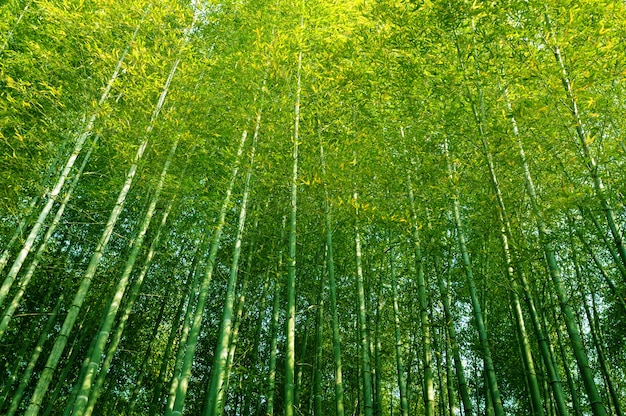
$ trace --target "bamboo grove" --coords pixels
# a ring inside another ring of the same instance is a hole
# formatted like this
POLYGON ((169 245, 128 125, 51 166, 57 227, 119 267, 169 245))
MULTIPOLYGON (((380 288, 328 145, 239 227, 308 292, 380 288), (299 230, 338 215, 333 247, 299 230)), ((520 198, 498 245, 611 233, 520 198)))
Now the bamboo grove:
POLYGON ((0 8, 0 415, 403 415, 622 415, 626 404, 626 297, 624 96, 626 92, 626 3, 607 0, 573 2, 434 0, 224 0, 127 0, 7 0, 0 8))

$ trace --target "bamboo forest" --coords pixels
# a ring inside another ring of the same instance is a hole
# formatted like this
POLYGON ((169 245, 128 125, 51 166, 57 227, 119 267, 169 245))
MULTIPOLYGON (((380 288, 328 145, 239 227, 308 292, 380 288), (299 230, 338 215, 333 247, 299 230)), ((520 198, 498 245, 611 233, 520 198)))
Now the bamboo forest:
POLYGON ((0 415, 129 415, 380 416, 625 415, 626 404, 626 2, 611 0, 7 0, 0 2, 0 415))

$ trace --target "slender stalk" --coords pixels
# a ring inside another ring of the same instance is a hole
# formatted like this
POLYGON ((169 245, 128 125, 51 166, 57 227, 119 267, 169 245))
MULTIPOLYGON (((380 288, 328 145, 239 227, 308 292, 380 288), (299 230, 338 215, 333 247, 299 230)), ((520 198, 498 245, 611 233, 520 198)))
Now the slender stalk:
POLYGON ((56 212, 54 217, 43 238, 26 273, 18 283, 18 289, 8 306, 3 313, 0 323, 0 338, 1 340, 15 311, 18 307, 25 292, 50 241, 52 236, 60 222, 63 214, 71 196, 77 185, 98 140, 97 135, 92 141, 86 154, 80 166, 63 198, 62 202, 56 212))
MULTIPOLYGON (((158 341, 158 336, 159 328, 162 322, 167 302, 163 301, 161 305, 153 326, 151 335, 149 338, 150 341, 148 347, 144 353, 144 355, 138 370, 139 375, 134 382, 134 387, 130 397, 130 402, 127 409, 128 414, 132 415, 137 404, 140 393, 143 387, 143 381, 146 373, 145 369, 152 354, 152 350, 157 339, 158 341)), ((167 286, 171 286, 171 284, 167 286)))
POLYGON ((293 151, 292 155, 293 161, 293 167, 290 188, 290 200, 291 208, 290 215, 288 268, 287 289, 287 320, 286 335, 287 339, 286 348, 285 375, 285 416, 293 416, 295 404, 295 314, 296 305, 295 292, 296 268, 296 239, 297 197, 298 175, 298 152, 300 136, 299 132, 300 116, 301 84, 302 58, 303 54, 301 49, 298 55, 296 94, 296 99, 294 107, 295 117, 294 116, 293 151))
POLYGON ((581 230, 577 227, 573 226, 575 232, 583 246, 589 255, 592 259, 597 268, 610 290, 615 299, 621 306, 624 312, 626 312, 626 298, 620 292, 611 278, 607 273, 604 266, 585 238, 581 230))
POLYGON ((197 272, 193 272, 193 282, 190 289, 181 331, 178 341, 178 346, 176 356, 174 363, 173 373, 169 383, 169 389, 166 404, 166 414, 171 413, 173 410, 176 394, 178 388, 179 376, 183 366, 187 342, 195 314, 194 303, 197 305, 197 298, 199 295, 200 280, 197 272))
MULTIPOLYGON (((4 406, 11 393, 14 393, 13 385, 21 375, 20 370, 22 368, 28 352, 32 346, 25 338, 21 344, 19 351, 17 351, 14 357, 12 366, 6 365, 4 370, 9 376, 4 379, 0 399, 0 411, 4 410, 4 406)), ((23 332, 29 334, 38 332, 39 320, 33 319, 28 327, 29 328, 24 328, 23 332)), ((47 305, 53 292, 49 292, 42 301, 41 303, 47 305)))
POLYGON ((275 379, 276 373, 277 348, 278 328, 278 323, 280 311, 279 305, 280 303, 280 287, 277 279, 275 283, 274 292, 274 298, 272 310, 271 326, 270 353, 268 371, 268 385, 266 395, 267 402, 266 409, 266 414, 269 416, 273 416, 274 414, 275 379))
POLYGON ((583 207, 579 203, 578 208, 582 216, 591 220, 598 234, 606 246, 609 251, 614 262, 615 266, 619 271, 622 278, 622 281, 626 283, 626 267, 622 263, 618 253, 615 247, 611 244, 609 244, 605 231, 592 211, 583 207))
MULTIPOLYGON (((561 71, 561 80, 566 94, 569 101, 569 107, 573 120, 574 128, 583 154, 584 160, 592 180, 596 197, 599 201, 605 215, 609 228, 623 265, 626 267, 626 248, 624 245, 624 239, 622 231, 613 209, 608 199, 606 190, 596 161, 589 145, 592 140, 586 129, 579 111, 577 102, 567 69, 550 20, 549 16, 545 14, 546 22, 552 33, 553 44, 551 48, 556 61, 561 71)), ((602 414, 601 406, 595 404, 595 399, 591 399, 597 409, 602 414)))
MULTIPOLYGON (((434 354, 435 366, 437 370, 437 378, 439 390, 438 398, 439 400, 438 407, 439 405, 439 413, 444 416, 446 415, 448 407, 446 404, 447 395, 446 394, 443 379, 443 371, 440 370, 443 368, 442 362, 443 354, 434 354)), ((440 351, 436 331, 433 327, 433 333, 432 346, 435 351, 440 351)))
POLYGON ((330 295, 332 319, 332 330, 334 369, 335 381, 334 385, 335 389, 335 400, 337 416, 344 416, 344 397, 342 375, 341 348, 337 307, 337 287, 334 269, 334 260, 332 238, 331 203, 326 182, 326 164, 324 154, 324 150, 321 138, 320 130, 318 128, 318 133, 320 140, 320 157, 321 161, 325 203, 324 202, 326 237, 326 249, 327 253, 326 260, 327 265, 330 289, 330 295))
POLYGON ((256 121, 249 166, 245 181, 235 242, 226 293, 226 297, 223 312, 213 364, 211 371, 211 379, 208 394, 208 404, 204 414, 211 416, 221 415, 224 403, 217 399, 221 394, 224 382, 227 377, 227 363, 230 347, 232 343, 233 311, 235 303, 237 279, 239 268, 239 261, 246 218, 248 201, 250 193, 250 186, 253 170, 256 145, 260 126, 261 116, 259 111, 256 121))
POLYGON ((425 416, 434 416, 435 412, 435 397, 433 377, 432 358, 432 352, 427 300, 426 287, 424 275, 423 258, 422 254, 417 220, 417 216, 410 174, 407 179, 408 190, 411 213, 413 222, 412 226, 413 232, 413 240, 417 273, 418 294, 420 322, 422 335, 422 348, 424 387, 424 394, 425 416))
MULTIPOLYGON (((557 366, 554 365, 553 356, 549 338, 545 332, 547 328, 541 322, 527 277, 521 269, 517 267, 516 272, 522 284, 522 289, 531 319, 533 327, 537 336, 541 355, 547 372, 553 397, 555 401, 555 405, 560 416, 565 416, 569 414, 566 404, 562 385, 557 366)), ((503 92, 506 103, 506 109, 512 126, 512 130, 517 142, 520 153, 520 157, 525 171, 525 181, 527 189, 529 185, 534 189, 530 172, 527 166, 524 150, 519 137, 519 132, 516 120, 513 114, 511 103, 508 96, 507 88, 505 87, 503 92)), ((511 235, 510 226, 510 222, 505 221, 505 225, 508 234, 511 235)))
POLYGON ((361 236, 358 219, 358 194, 356 189, 353 194, 353 200, 357 216, 354 228, 355 232, 356 267, 357 277, 358 318, 361 353, 361 365, 363 393, 364 398, 363 403, 365 416, 373 416, 373 403, 371 373, 370 342, 369 332, 367 328, 367 319, 365 298, 364 281, 362 261, 361 236))
POLYGON ((233 168, 230 181, 221 207, 219 213, 218 220, 213 232, 206 270, 200 285, 200 290, 187 341, 181 368, 180 372, 177 376, 175 397, 173 407, 167 409, 166 415, 180 416, 182 413, 189 380, 196 348, 198 343, 202 321, 202 317, 208 296, 219 247, 223 231, 227 211, 230 204, 230 200, 239 169, 241 159, 248 131, 244 131, 242 135, 233 168))
MULTIPOLYGON (((450 297, 449 291, 443 278, 443 270, 437 272, 437 280, 442 303, 444 311, 444 316, 446 324, 448 336, 448 341, 452 352, 458 384, 458 388, 464 411, 464 415, 469 416, 473 416, 475 413, 469 394, 468 385, 466 380, 463 362, 461 358, 460 351, 457 340, 456 331, 454 320, 452 313, 450 297)), ((451 264, 448 264, 448 276, 452 271, 451 264)))
POLYGON ((20 379, 20 383, 16 391, 11 400, 11 405, 7 414, 7 416, 13 416, 17 411, 21 402, 24 393, 27 387, 41 353, 42 353, 44 344, 47 339, 49 333, 56 320, 58 313, 63 301, 63 294, 61 294, 58 299, 54 308, 51 313, 45 326, 37 342, 30 360, 27 365, 21 378, 20 379))
POLYGON ((395 347, 396 361, 396 365, 400 398, 400 410, 402 416, 408 416, 409 412, 407 392, 407 388, 402 359, 402 355, 403 343, 401 338, 400 323, 400 317, 398 299, 397 279, 395 275, 395 266, 393 248, 391 246, 389 251, 390 261, 390 274, 392 289, 393 315, 394 323, 395 347))
POLYGON ((31 229, 25 241, 24 245, 18 254, 11 267, 0 288, 0 305, 1 307, 13 283, 41 230, 55 202, 59 196, 66 180, 67 180, 76 160, 81 152, 87 139, 91 134, 100 109, 108 97, 114 83, 121 72, 124 60, 130 49, 133 44, 143 19, 147 13, 147 8, 144 15, 136 27, 131 39, 125 49, 121 54, 113 73, 108 82, 103 93, 89 119, 86 126, 75 142, 73 150, 65 164, 54 187, 48 195, 46 202, 35 223, 31 229))
POLYGON ((382 297, 382 283, 380 278, 378 282, 376 309, 376 315, 375 316, 373 341, 374 367, 375 371, 374 374, 374 387, 375 395, 374 393, 375 403, 374 410, 376 415, 382 415, 382 403, 383 399, 382 394, 382 359, 381 355, 382 345, 380 335, 381 318, 384 301, 382 297))
MULTIPOLYGON (((105 357, 93 388, 91 389, 86 408, 84 414, 87 416, 91 415, 99 398, 102 393, 102 386, 116 353, 124 331, 127 324, 134 305, 139 295, 145 278, 152 263, 158 247, 160 243, 161 234, 167 222, 173 203, 171 200, 166 207, 155 235, 152 240, 142 267, 130 290, 124 308, 107 349, 105 357)), ((192 291, 195 286, 195 279, 192 285, 192 291)))
POLYGON ((8 262, 11 251, 14 245, 23 233, 29 217, 33 209, 39 201, 39 197, 34 197, 26 210, 26 214, 24 216, 20 221, 14 233, 9 241, 6 245, 0 257, 0 274, 4 269, 4 268, 8 262))
POLYGON ((142 157, 148 142, 144 140, 139 147, 132 165, 126 176, 125 182, 118 196, 115 206, 110 215, 109 219, 93 254, 91 260, 68 312, 65 320, 38 382, 26 415, 33 416, 38 414, 45 394, 52 379, 53 374, 64 351, 70 333, 77 318, 99 264, 113 231, 115 225, 124 205, 138 166, 138 162, 142 157))
MULTIPOLYGON (((482 86, 480 79, 481 73, 478 65, 479 61, 474 47, 472 47, 472 53, 476 66, 476 77, 477 98, 473 100, 467 77, 465 77, 468 96, 470 100, 473 115, 489 174, 491 185, 497 204, 497 213, 500 224, 500 231, 499 235, 502 245, 506 276, 509 283, 512 287, 511 296, 511 306, 520 338, 522 358, 526 369, 525 373, 530 395, 532 415, 543 415, 543 405, 527 333, 523 314, 518 294, 519 288, 516 281, 512 255, 509 243, 512 236, 511 227, 504 200, 495 169, 495 165, 492 153, 487 143, 485 128, 485 109, 482 86)), ((457 38, 455 38, 458 58, 464 75, 466 74, 466 69, 457 38)), ((494 397, 495 406, 493 410, 498 411, 497 401, 494 397)), ((476 30, 472 19, 472 21, 473 34, 476 30)))
POLYGON ((439 335, 440 333, 440 339, 444 338, 442 342, 444 346, 445 357, 446 375, 446 388, 448 396, 448 403, 450 416, 454 416, 458 413, 457 399, 455 394, 455 390, 453 377, 452 370, 450 355, 450 345, 449 341, 445 336, 443 328, 440 328, 439 335))
POLYGON ((582 343, 580 331, 575 319, 561 275, 561 271, 556 258, 554 246, 540 207, 535 187, 530 171, 515 119, 511 111, 509 117, 513 127, 513 132, 517 142, 521 164, 524 170, 525 185, 529 195, 532 209, 537 223, 538 232, 552 281, 559 303, 579 371, 583 380, 586 392, 589 398, 594 416, 605 416, 606 412, 598 391, 585 349, 582 343))
POLYGON ((105 318, 101 325, 98 333, 95 338, 96 340, 89 362, 87 370, 79 389, 79 393, 73 408, 73 416, 82 416, 85 410, 94 379, 99 369, 102 354, 104 350, 121 304, 122 298, 126 291, 130 277, 155 211, 157 203, 164 185, 167 174, 175 153, 179 140, 175 140, 168 155, 159 178, 156 188, 142 222, 141 227, 134 241, 133 247, 125 265, 122 275, 117 285, 111 302, 106 312, 105 318))
MULTIPOLYGON (((598 345, 604 357, 607 357, 604 349, 605 343, 603 339, 603 333, 599 318, 599 314, 597 308, 596 294, 597 294, 596 290, 592 288, 591 293, 591 313, 592 311, 594 330, 599 341, 598 345)), ((607 379, 607 384, 610 385, 610 395, 613 402, 614 409, 618 416, 622 416, 624 413, 623 407, 620 401, 619 386, 616 386, 614 377, 610 372, 611 370, 607 364, 605 371, 605 376, 607 379)), ((606 358, 602 358, 605 362, 606 358)))
POLYGON ((303 332, 304 332, 304 339, 300 343, 300 350, 297 355, 301 360, 296 362, 296 367, 294 387, 294 408, 296 412, 301 412, 300 405, 300 397, 302 384, 302 380, 303 366, 305 363, 306 357, 306 353, 308 349, 308 345, 310 333, 306 328, 303 332))
MULTIPOLYGON (((456 32, 455 33, 455 43, 459 62, 466 82, 467 94, 470 101, 473 116, 477 129, 477 133, 480 140, 488 169, 493 192, 497 202, 497 212, 500 225, 500 235, 505 263, 505 272, 509 283, 512 287, 511 296, 511 305, 520 339, 522 356, 525 368, 526 381, 529 387, 532 415, 543 415, 543 405, 531 351, 520 302, 517 294, 518 288, 514 273, 514 267, 509 242, 512 236, 510 224, 496 172, 492 154, 487 143, 485 128, 485 108, 481 78, 480 64, 474 44, 474 36, 472 36, 472 43, 471 52, 475 65, 477 97, 473 97, 469 82, 465 63, 456 32)), ((497 397, 493 397, 495 413, 499 413, 500 411, 497 397)), ((472 18, 472 35, 476 33, 475 22, 472 18)), ((492 381, 488 376, 487 380, 491 386, 492 381)))
MULTIPOLYGON (((161 364, 155 385, 153 396, 150 402, 148 413, 150 416, 154 416, 159 410, 161 404, 161 396, 165 382, 165 378, 175 340, 179 332, 182 318, 182 325, 184 325, 185 306, 187 298, 193 298, 190 292, 188 297, 182 293, 174 316, 174 320, 169 334, 165 349, 161 360, 161 364)), ((197 265, 200 257, 199 254, 199 245, 193 258, 192 264, 189 271, 187 282, 193 281, 197 269, 197 265)))
MULTIPOLYGON (((74 364, 80 351, 80 346, 85 344, 84 343, 88 333, 87 331, 82 331, 86 322, 89 311, 92 309, 92 305, 88 305, 79 325, 74 338, 68 352, 68 357, 65 363, 64 367, 59 376, 59 381, 56 385, 54 390, 51 395, 47 405, 43 412, 43 416, 48 416, 52 413, 55 404, 60 394, 62 387, 64 387, 64 381, 68 380, 70 371, 74 368, 74 364)), ((101 301, 93 305, 93 309, 97 309, 103 306, 101 301)))
POLYGON ((252 344, 252 348, 250 361, 251 365, 250 367, 252 374, 243 381, 246 386, 246 391, 244 395, 244 401, 242 410, 242 414, 252 414, 251 407, 253 401, 253 396, 257 396, 258 401, 258 392, 256 389, 253 393, 253 388, 257 386, 258 380, 259 352, 262 326, 265 321, 267 295, 269 286, 269 269, 266 269, 265 273, 264 282, 260 298, 260 302, 258 306, 258 316, 256 326, 254 333, 254 340, 252 344))
MULTIPOLYGON (((557 328, 556 332, 557 336, 557 342, 562 363, 566 377, 567 382, 570 392, 572 399, 572 404, 575 416, 582 416, 581 404, 580 400, 570 368, 569 363, 568 356, 566 352, 561 333, 561 328, 557 328)), ((556 315, 553 310, 554 321, 556 321, 556 315)), ((544 324, 547 328, 547 324, 545 321, 545 313, 544 315, 544 324)), ((556 362, 556 356, 555 359, 556 362)))
MULTIPOLYGON (((228 391, 231 373, 234 362, 234 358, 238 342, 239 329, 243 320, 243 311, 246 298, 247 285, 249 283, 253 261, 253 256, 256 251, 256 240, 252 237, 249 247, 250 247, 246 263, 247 267, 245 274, 245 278, 242 284, 235 314, 235 325, 232 332, 226 369, 226 374, 223 386, 218 395, 217 400, 221 403, 225 404, 225 398, 228 391)), ((268 275, 266 272, 263 294, 266 291, 268 282, 268 275)), ((237 409, 239 406, 239 395, 237 395, 235 405, 235 414, 237 414, 237 409)), ((257 216, 253 229, 256 231, 258 230, 258 218, 257 216)), ((243 375, 239 380, 239 387, 241 391, 243 380, 243 375)), ((220 410, 220 415, 223 414, 224 406, 220 410)), ((260 123, 260 117, 257 121, 257 127, 260 123)), ((264 305, 265 301, 264 298, 261 303, 264 305)), ((249 171, 252 172, 252 163, 249 171)), ((256 354, 253 361, 256 361, 256 354)), ((253 236, 256 237, 256 232, 253 236)))
POLYGON ((8 32, 6 38, 4 42, 0 48, 0 56, 1 56, 11 40, 16 29, 27 12, 29 8, 33 1, 34 0, 28 0, 19 15, 12 27, 8 32))
POLYGON ((153 129, 159 115, 180 60, 178 57, 172 66, 152 116, 151 121, 147 129, 147 133, 138 148, 131 166, 126 175, 126 179, 98 243, 64 322, 63 326, 39 380, 28 409, 26 415, 31 416, 38 414, 44 396, 48 388, 52 375, 58 364, 77 316, 86 297, 90 286, 106 247, 112 234, 113 229, 122 210, 134 179, 135 175, 148 143, 149 134, 153 129))
MULTIPOLYGON (((224 378, 223 386, 218 393, 217 401, 220 403, 225 404, 225 398, 228 392, 230 380, 235 354, 239 339, 239 331, 243 318, 243 313, 246 297, 246 292, 249 279, 246 278, 241 285, 241 292, 237 304, 237 308, 235 314, 235 324, 233 327, 231 338, 231 343, 226 364, 225 379, 224 378)), ((220 409, 219 415, 223 415, 224 408, 220 409)), ((235 410, 234 414, 236 414, 237 402, 235 400, 235 410)))
MULTIPOLYGON (((280 303, 280 276, 283 266, 283 250, 281 249, 278 254, 278 264, 274 286, 274 296, 270 328, 270 354, 268 368, 268 380, 266 396, 267 403, 266 408, 266 415, 273 416, 274 412, 274 404, 276 373, 277 349, 279 327, 280 303)), ((280 241, 283 242, 286 225, 286 216, 283 216, 280 241)))
POLYGON ((522 357, 526 368, 526 379, 529 389, 531 402, 532 414, 537 415, 543 415, 543 405, 528 336, 522 309, 518 294, 519 288, 514 273, 513 258, 509 244, 512 235, 511 228, 507 213, 505 208, 504 201, 497 178, 492 154, 489 150, 481 128, 481 140, 490 174, 491 181, 495 196, 498 203, 497 208, 498 218, 501 225, 499 234, 502 244, 503 254, 505 261, 505 272, 509 283, 512 287, 511 296, 511 306, 512 310, 520 337, 522 357))
MULTIPOLYGON (((456 187, 453 191, 453 202, 454 218, 457 231, 457 239, 460 247, 462 259, 471 300, 474 317, 478 331, 482 354, 485 366, 486 378, 494 409, 495 416, 504 416, 504 411, 496 378, 495 371, 488 342, 487 333, 481 306, 478 298, 470 259, 466 244, 466 238, 463 230, 463 226, 460 213, 460 204, 458 194, 456 187)), ((444 145, 447 161, 449 178, 451 183, 454 183, 454 178, 453 169, 449 154, 447 140, 444 145)))
MULTIPOLYGON (((605 384, 614 407, 617 416, 623 416, 618 396, 612 376, 607 364, 606 356, 596 322, 595 316, 591 312, 586 296, 582 300, 583 308, 587 319, 593 344, 597 353, 597 358, 605 384)), ((583 289, 583 293, 590 293, 593 298, 595 294, 595 290, 591 289, 591 285, 584 281, 580 263, 575 248, 572 249, 572 260, 578 282, 583 289)), ((570 218, 570 229, 574 227, 570 218)), ((572 240, 572 247, 575 247, 572 240)))
MULTIPOLYGON (((161 396, 164 388, 166 373, 169 366, 171 354, 177 337, 180 342, 184 344, 183 335, 188 324, 198 282, 197 275, 202 252, 204 252, 204 244, 206 240, 202 238, 199 243, 195 241, 196 247, 192 262, 187 275, 185 286, 189 286, 187 293, 183 293, 180 300, 170 332, 159 370, 156 385, 149 408, 148 414, 151 416, 161 412, 163 401, 161 396)), ((173 362, 175 369, 178 362, 178 354, 173 362)))
POLYGON ((323 357, 323 332, 324 298, 324 278, 321 279, 318 306, 316 316, 316 333, 315 356, 313 370, 313 393, 312 393, 314 404, 313 416, 322 416, 322 377, 323 373, 322 369, 323 357))

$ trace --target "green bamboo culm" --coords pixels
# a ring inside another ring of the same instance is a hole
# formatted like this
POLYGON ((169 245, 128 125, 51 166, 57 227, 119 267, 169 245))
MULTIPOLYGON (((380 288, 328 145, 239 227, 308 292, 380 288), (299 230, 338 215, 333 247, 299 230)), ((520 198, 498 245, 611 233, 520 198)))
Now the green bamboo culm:
POLYGON ((245 144, 248 132, 244 130, 239 143, 230 180, 220 210, 216 225, 212 235, 208 258, 205 272, 200 284, 198 297, 194 313, 193 314, 188 337, 186 342, 179 372, 175 375, 176 379, 172 405, 167 408, 166 415, 178 416, 182 415, 184 403, 196 348, 198 343, 202 320, 203 313, 206 303, 213 274, 218 250, 222 236, 226 218, 227 211, 229 206, 231 197, 238 174, 245 144))
POLYGON ((221 415, 224 404, 219 398, 224 390, 224 383, 227 378, 229 349, 232 342, 233 312, 235 304, 237 276, 239 269, 239 260, 247 212, 247 207, 250 194, 251 181, 254 163, 254 157, 261 121, 261 113, 259 112, 256 119, 256 124, 253 139, 249 166, 245 181, 236 237, 229 277, 227 285, 225 301, 212 370, 207 404, 205 412, 206 416, 217 416, 221 415))

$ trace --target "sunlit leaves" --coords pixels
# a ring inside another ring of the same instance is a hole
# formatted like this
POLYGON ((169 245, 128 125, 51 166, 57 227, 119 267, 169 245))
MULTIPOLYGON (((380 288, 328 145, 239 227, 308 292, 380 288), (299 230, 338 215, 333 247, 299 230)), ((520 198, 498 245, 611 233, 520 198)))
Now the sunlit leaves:
MULTIPOLYGON (((169 70, 177 58, 181 60, 162 111, 155 124, 129 207, 111 250, 121 257, 171 141, 179 138, 181 144, 164 192, 170 197, 179 182, 181 190, 165 251, 169 260, 158 264, 150 288, 158 293, 170 278, 186 290, 180 276, 199 234, 211 232, 235 157, 237 142, 244 130, 251 134, 257 112, 263 113, 253 180, 255 205, 268 205, 260 210, 254 268, 276 272, 283 215, 288 211, 298 53, 303 51, 298 196, 300 286, 302 332, 311 327, 306 308, 314 304, 324 255, 322 226, 324 201, 319 146, 324 145, 327 169, 324 180, 332 207, 339 283, 347 288, 340 296, 341 333, 353 338, 353 225, 358 208, 367 256, 380 272, 387 232, 401 244, 402 278, 409 287, 413 265, 406 180, 411 174, 430 279, 449 271, 459 317, 467 310, 449 211, 452 185, 461 193, 471 252, 479 266, 481 285, 502 352, 513 352, 501 274, 502 269, 493 196, 472 110, 481 91, 484 107, 484 130, 512 220, 515 243, 522 253, 522 267, 543 283, 542 265, 506 101, 503 92, 506 87, 545 215, 555 223, 554 241, 566 245, 563 217, 580 205, 600 213, 576 139, 571 110, 552 51, 558 43, 571 74, 573 89, 587 133, 586 142, 597 156, 610 200, 622 210, 626 189, 624 171, 625 6, 618 2, 591 0, 576 4, 513 0, 500 3, 469 0, 383 1, 306 1, 302 9, 285 0, 205 2, 162 1, 148 9, 145 1, 35 1, 16 27, 0 62, 0 205, 2 242, 34 195, 41 195, 67 154, 67 147, 84 128, 87 116, 98 110, 94 133, 100 139, 64 221, 62 243, 75 251, 65 261, 72 272, 80 273, 79 256, 87 257, 139 142, 143 140, 169 70), (96 104, 120 56, 128 45, 129 51, 107 102, 96 104), (458 171, 451 184, 447 176, 442 147, 447 139, 458 171), (179 47, 195 13, 198 19, 183 50, 179 47), (145 13, 134 42, 128 43, 145 13), (355 188, 359 193, 358 204, 351 198, 355 188)), ((146 329, 137 321, 127 338, 134 338, 123 356, 129 365, 111 370, 130 385, 142 361, 130 350, 147 346, 146 329)), ((26 2, 13 0, 0 7, 0 43, 15 22, 26 2)), ((585 219, 585 231, 594 236, 593 246, 612 263, 591 220, 585 219)), ((467 359, 478 366, 471 330, 462 334, 467 359)), ((409 311, 402 331, 420 340, 409 311)), ((240 191, 236 184, 227 227, 232 227, 240 191)), ((218 287, 206 320, 213 319, 220 304, 218 287)), ((352 389, 358 391, 355 367, 346 370, 352 389)), ((222 273, 227 267, 229 251, 223 249, 218 258, 222 273)), ((128 387, 115 387, 111 395, 128 400, 128 387)), ((106 298, 106 278, 100 279, 95 297, 106 298)), ((346 354, 351 359, 359 356, 354 343, 347 341, 346 354)), ((117 259, 108 259, 108 277, 116 275, 117 259)), ((196 376, 193 394, 200 398, 202 375, 196 376)), ((412 292, 401 295, 404 307, 411 306, 412 292)), ((367 272, 370 283, 385 277, 367 272)), ((156 303, 150 299, 140 301, 149 309, 156 303)), ((227 229, 224 248, 233 241, 227 229)), ((149 318, 156 314, 148 309, 140 312, 149 318)), ((212 347, 203 346, 208 362, 212 347)), ((525 387, 516 385, 510 388, 516 394, 525 387)), ((610 345, 622 345, 616 335, 610 345)), ((206 328, 207 344, 213 332, 206 328)), ((197 367, 206 372, 204 360, 197 367)))

